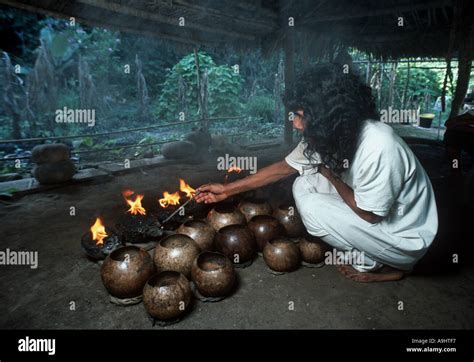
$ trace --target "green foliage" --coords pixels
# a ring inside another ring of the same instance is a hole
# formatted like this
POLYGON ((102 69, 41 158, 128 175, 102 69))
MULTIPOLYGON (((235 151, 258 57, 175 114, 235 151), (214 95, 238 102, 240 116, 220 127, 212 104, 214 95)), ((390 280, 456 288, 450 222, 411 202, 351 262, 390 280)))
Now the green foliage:
MULTIPOLYGON (((162 91, 158 101, 154 106, 154 112, 158 117, 168 120, 177 120, 179 112, 185 112, 180 103, 179 97, 180 77, 186 83, 185 96, 187 104, 187 118, 192 118, 199 117, 197 96, 198 96, 196 65, 194 53, 186 56, 177 63, 172 69, 168 69, 166 79, 162 87, 162 91)), ((242 106, 240 99, 242 80, 241 76, 237 73, 228 65, 216 65, 210 55, 199 51, 198 55, 201 74, 207 71, 208 75, 208 110, 209 116, 235 115, 241 110, 242 106)))
POLYGON ((249 101, 247 105, 248 110, 248 114, 254 117, 256 117, 268 122, 272 120, 274 116, 275 106, 275 102, 274 98, 267 95, 260 95, 258 96, 252 97, 249 101))
MULTIPOLYGON (((439 74, 432 70, 428 69, 410 69, 410 80, 407 92, 408 96, 424 97, 426 94, 430 94, 433 98, 441 95, 440 80, 439 74)), ((398 68, 397 73, 397 77, 395 86, 400 92, 404 89, 408 72, 406 66, 398 68)))

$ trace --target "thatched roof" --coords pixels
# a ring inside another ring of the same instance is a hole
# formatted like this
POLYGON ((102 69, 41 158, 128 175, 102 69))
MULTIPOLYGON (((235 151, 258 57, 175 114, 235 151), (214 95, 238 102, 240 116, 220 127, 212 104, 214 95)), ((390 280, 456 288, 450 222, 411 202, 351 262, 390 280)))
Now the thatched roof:
POLYGON ((297 43, 313 51, 309 55, 322 56, 338 46, 352 46, 378 56, 395 58, 409 56, 445 57, 449 53, 455 55, 462 37, 473 30, 473 7, 469 0, 256 0, 88 0, 65 1, 44 0, 0 0, 0 3, 55 16, 68 17, 74 16, 79 23, 113 28, 123 31, 155 36, 165 39, 195 46, 219 47, 224 44, 242 48, 253 47, 274 48, 280 46, 289 30, 287 18, 294 17, 294 26, 290 31, 295 31, 297 43), (399 17, 403 17, 403 26, 399 26, 399 17), (184 27, 179 24, 184 18, 184 27))

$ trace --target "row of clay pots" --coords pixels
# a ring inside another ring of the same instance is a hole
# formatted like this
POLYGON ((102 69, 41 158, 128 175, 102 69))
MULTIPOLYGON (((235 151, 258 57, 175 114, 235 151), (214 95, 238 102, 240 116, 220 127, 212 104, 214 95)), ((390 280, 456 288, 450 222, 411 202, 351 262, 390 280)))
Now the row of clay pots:
MULTIPOLYGON (((302 225, 301 220, 295 209, 288 206, 280 206, 273 215, 280 215, 280 220, 284 220, 286 227, 281 224, 277 218, 267 214, 272 211, 268 203, 261 201, 242 201, 238 208, 228 204, 219 204, 208 215, 207 222, 203 220, 196 220, 188 221, 179 227, 177 231, 192 238, 202 250, 212 250, 213 245, 221 253, 228 257, 235 264, 241 264, 246 263, 254 258, 257 251, 262 252, 267 245, 267 250, 265 260, 273 270, 293 270, 294 265, 299 265, 300 259, 309 263, 316 263, 321 261, 321 248, 319 244, 311 243, 302 238, 299 248, 291 246, 292 242, 283 242, 286 236, 301 235, 300 225, 302 225), (272 253, 277 254, 276 259, 287 253, 290 260, 272 263, 272 253), (268 245, 271 241, 276 239, 280 241, 268 245), (282 263, 288 265, 284 267, 277 266, 282 263)), ((189 276, 191 261, 195 256, 196 251, 192 252, 192 248, 188 248, 189 257, 183 257, 184 250, 174 252, 179 258, 180 267, 173 265, 173 270, 177 270, 189 276)), ((169 261, 155 259, 155 265, 163 265, 170 270, 169 261)))
POLYGON ((302 261, 311 264, 317 264, 323 261, 326 249, 325 245, 316 241, 310 241, 305 238, 300 238, 297 244, 290 239, 286 238, 278 238, 270 241, 266 244, 263 250, 263 257, 265 262, 270 269, 279 272, 290 272, 298 269, 302 261))
MULTIPOLYGON (((156 268, 159 273, 155 273, 155 266, 151 257, 145 250, 135 246, 128 246, 117 249, 105 259, 101 269, 101 275, 104 286, 110 294, 118 298, 133 298, 143 294, 144 307, 152 317, 162 320, 167 320, 176 318, 184 312, 190 303, 192 295, 188 278, 171 264, 165 267, 156 268)), ((231 290, 235 281, 235 272, 232 264, 228 258, 221 254, 212 252, 203 252, 194 258, 189 274, 194 282, 199 292, 206 297, 225 297, 231 290)), ((165 244, 181 246, 180 238, 176 238, 165 244)), ((190 246, 195 242, 191 240, 190 246)), ((185 246, 183 250, 189 250, 185 246)))
POLYGON ((234 224, 243 224, 250 221, 258 216, 272 216, 280 223, 284 230, 286 235, 290 237, 297 237, 302 235, 305 230, 304 226, 295 207, 288 205, 281 205, 272 212, 272 208, 266 201, 256 199, 251 201, 247 200, 242 201, 237 208, 225 203, 217 206, 209 212, 207 219, 209 223, 217 233, 223 227, 234 224))

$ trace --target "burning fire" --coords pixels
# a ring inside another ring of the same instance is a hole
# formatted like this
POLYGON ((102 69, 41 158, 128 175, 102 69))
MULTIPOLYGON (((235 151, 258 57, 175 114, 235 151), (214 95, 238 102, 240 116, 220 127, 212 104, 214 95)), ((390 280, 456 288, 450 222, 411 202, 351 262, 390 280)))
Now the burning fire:
POLYGON ((239 173, 243 170, 242 169, 236 166, 232 166, 226 171, 229 173, 234 172, 239 173))
POLYGON ((163 194, 164 197, 158 200, 161 207, 165 208, 169 206, 170 205, 179 205, 180 203, 180 197, 179 192, 174 192, 176 193, 171 194, 166 191, 163 194))
POLYGON ((189 185, 182 179, 180 179, 180 191, 186 194, 187 197, 190 198, 192 197, 196 190, 194 189, 189 185))
POLYGON ((137 195, 134 201, 128 198, 133 195, 134 191, 130 190, 126 190, 122 193, 127 203, 130 207, 128 211, 126 212, 132 213, 130 214, 135 215, 139 214, 142 215, 146 215, 146 211, 142 206, 141 202, 144 196, 145 195, 137 195))
POLYGON ((92 238, 95 242, 96 240, 96 245, 103 245, 104 242, 103 239, 108 236, 105 230, 105 226, 103 225, 102 220, 98 217, 95 222, 93 226, 89 229, 92 233, 92 238))

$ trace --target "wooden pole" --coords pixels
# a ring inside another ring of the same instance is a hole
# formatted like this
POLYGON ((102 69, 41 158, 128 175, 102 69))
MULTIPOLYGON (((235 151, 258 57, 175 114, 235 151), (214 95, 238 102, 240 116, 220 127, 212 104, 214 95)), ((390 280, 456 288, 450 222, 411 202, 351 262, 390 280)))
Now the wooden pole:
POLYGON ((371 65, 370 58, 367 62, 366 69, 366 84, 369 85, 370 85, 371 71, 371 65))
POLYGON ((450 118, 454 117, 458 115, 461 109, 463 102, 465 96, 468 88, 472 63, 472 57, 468 51, 465 47, 461 47, 459 51, 460 54, 459 59, 458 77, 456 82, 456 86, 454 96, 452 100, 451 111, 449 117, 450 118))
POLYGON ((384 67, 384 63, 381 63, 380 66, 379 84, 378 93, 378 108, 380 109, 382 106, 382 89, 383 81, 384 67))
POLYGON ((459 50, 458 77, 456 82, 456 86, 451 106, 450 118, 454 117, 458 115, 468 88, 473 56, 474 58, 474 26, 472 19, 474 16, 474 8, 469 0, 460 0, 456 2, 455 11, 455 15, 459 15, 454 27, 459 43, 459 50))

